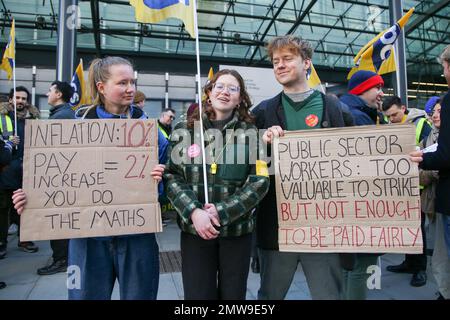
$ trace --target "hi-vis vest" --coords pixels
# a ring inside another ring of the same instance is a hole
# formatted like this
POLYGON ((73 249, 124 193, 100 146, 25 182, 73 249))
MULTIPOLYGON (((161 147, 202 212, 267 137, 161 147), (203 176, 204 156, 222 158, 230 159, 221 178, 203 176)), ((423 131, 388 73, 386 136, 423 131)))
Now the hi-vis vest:
MULTIPOLYGON (((428 123, 428 121, 423 117, 420 118, 414 121, 414 125, 416 126, 416 132, 415 136, 416 144, 418 147, 420 143, 420 136, 425 123, 428 123)), ((419 185, 419 189, 421 190, 425 188, 423 185, 419 185)))
MULTIPOLYGON (((415 126, 416 127, 416 131, 415 138, 416 146, 419 146, 420 142, 420 138, 423 128, 425 124, 426 123, 430 125, 431 125, 427 120, 425 117, 417 117, 412 122, 415 126)), ((407 118, 407 114, 406 116, 405 114, 401 122, 401 123, 405 123, 407 118)))
POLYGON ((1 115, 0 116, 0 127, 2 134, 3 139, 5 140, 9 140, 12 135, 13 137, 14 132, 13 131, 13 125, 11 120, 9 116, 4 114, 3 114, 1 115))
POLYGON ((158 128, 159 128, 161 132, 167 140, 168 138, 169 140, 169 136, 168 134, 161 125, 158 124, 158 128))
POLYGON ((414 123, 416 127, 416 136, 415 134, 416 141, 416 145, 418 146, 420 142, 419 140, 422 132, 424 125, 427 121, 424 117, 420 118, 416 121, 414 123))

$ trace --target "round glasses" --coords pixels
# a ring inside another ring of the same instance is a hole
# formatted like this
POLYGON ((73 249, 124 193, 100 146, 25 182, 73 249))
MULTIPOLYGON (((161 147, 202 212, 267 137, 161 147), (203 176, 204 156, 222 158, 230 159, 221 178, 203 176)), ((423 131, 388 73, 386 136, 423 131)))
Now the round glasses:
POLYGON ((219 92, 223 92, 225 89, 226 88, 230 94, 235 94, 239 93, 240 89, 240 87, 239 86, 231 85, 226 85, 222 83, 215 83, 213 86, 214 89, 219 92))

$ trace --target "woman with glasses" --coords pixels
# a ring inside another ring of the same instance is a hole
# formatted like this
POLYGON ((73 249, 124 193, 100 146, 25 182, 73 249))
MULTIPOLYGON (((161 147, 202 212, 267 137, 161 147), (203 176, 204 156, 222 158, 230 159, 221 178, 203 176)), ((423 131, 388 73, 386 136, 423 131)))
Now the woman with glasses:
POLYGON ((242 78, 235 70, 220 70, 204 88, 203 115, 197 107, 188 120, 178 123, 171 137, 169 151, 171 155, 164 176, 166 183, 166 194, 178 213, 177 221, 181 231, 182 273, 185 299, 237 299, 244 300, 246 295, 254 221, 252 210, 267 193, 269 182, 267 170, 256 170, 256 144, 251 146, 249 140, 258 136, 249 111, 251 103, 242 78), (201 143, 205 148, 209 203, 205 203, 201 143), (204 141, 201 137, 198 121, 202 115, 204 130, 204 141))

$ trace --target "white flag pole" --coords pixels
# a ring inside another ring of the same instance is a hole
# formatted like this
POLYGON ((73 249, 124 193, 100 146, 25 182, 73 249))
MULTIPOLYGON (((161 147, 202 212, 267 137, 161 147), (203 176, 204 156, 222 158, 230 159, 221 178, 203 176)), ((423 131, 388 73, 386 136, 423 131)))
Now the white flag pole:
MULTIPOLYGON (((16 57, 14 55, 13 66, 13 94, 14 112, 14 135, 17 136, 17 109, 16 92, 16 83, 15 64, 15 59, 16 57)), ((16 147, 17 149, 17 146, 16 147)))
POLYGON ((206 159, 204 141, 203 125, 202 114, 203 116, 202 106, 201 95, 202 97, 201 90, 201 79, 200 66, 199 43, 198 25, 197 16, 197 7, 196 0, 193 0, 194 27, 195 35, 196 58, 197 70, 197 75, 198 79, 197 83, 199 96, 199 110, 200 118, 199 116, 200 126, 201 146, 203 169, 204 192, 205 198, 205 203, 209 203, 207 178, 206 159))

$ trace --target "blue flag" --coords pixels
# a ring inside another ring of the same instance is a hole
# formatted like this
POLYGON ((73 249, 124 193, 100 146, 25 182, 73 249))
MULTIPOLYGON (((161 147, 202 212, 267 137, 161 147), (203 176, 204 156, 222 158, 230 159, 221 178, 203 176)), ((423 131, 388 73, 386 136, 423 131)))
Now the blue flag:
POLYGON ((69 102, 73 110, 77 109, 82 105, 89 104, 90 102, 86 88, 84 78, 83 67, 83 63, 80 58, 80 62, 73 76, 71 81, 71 85, 74 91, 74 92, 69 102))
POLYGON ((183 21, 186 29, 193 39, 195 38, 194 23, 194 13, 192 0, 129 0, 131 6, 135 7, 135 15, 136 21, 144 23, 157 23, 170 17, 179 19, 183 21))

